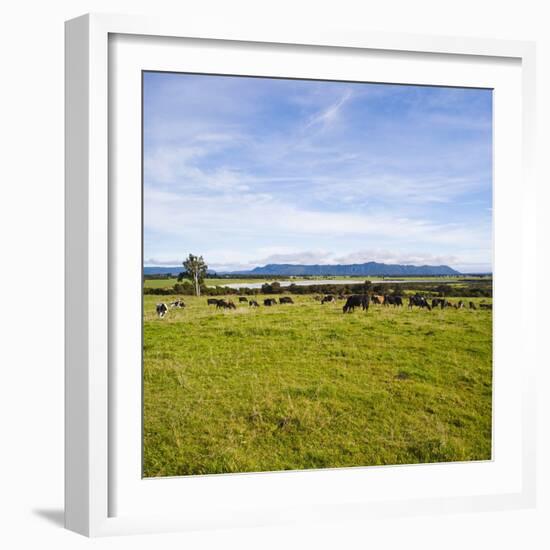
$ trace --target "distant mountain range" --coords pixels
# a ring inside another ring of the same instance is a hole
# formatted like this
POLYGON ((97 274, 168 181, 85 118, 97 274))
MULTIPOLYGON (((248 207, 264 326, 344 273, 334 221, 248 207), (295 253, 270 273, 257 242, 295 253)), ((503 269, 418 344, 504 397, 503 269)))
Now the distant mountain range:
MULTIPOLYGON (((265 275, 290 276, 428 276, 461 275, 458 271, 446 265, 432 266, 427 265, 421 266, 368 262, 360 264, 340 265, 307 265, 285 264, 270 264, 245 271, 224 272, 223 275, 256 275, 261 276, 265 275)), ((144 268, 144 275, 155 274, 176 274, 182 271, 182 267, 160 267, 148 266, 144 268)))
POLYGON ((363 264, 335 265, 306 265, 284 264, 269 264, 262 267, 257 267, 249 271, 232 272, 237 275, 268 275, 301 276, 398 276, 443 275, 459 275, 459 272, 445 265, 435 266, 421 266, 394 264, 388 264, 373 262, 361 263, 363 264))

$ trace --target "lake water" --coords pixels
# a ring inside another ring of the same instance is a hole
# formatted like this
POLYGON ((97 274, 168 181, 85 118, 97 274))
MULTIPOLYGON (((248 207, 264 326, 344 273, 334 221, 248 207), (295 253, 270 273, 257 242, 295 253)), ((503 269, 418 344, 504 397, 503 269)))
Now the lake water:
MULTIPOLYGON (((291 280, 285 281, 278 281, 282 288, 294 284, 298 286, 319 285, 332 285, 361 284, 363 280, 337 279, 329 279, 321 280, 303 280, 295 281, 291 280)), ((224 286, 235 289, 244 288, 257 289, 261 288, 265 281, 261 282, 239 283, 219 284, 219 286, 224 286)), ((400 283, 423 282, 434 282, 434 279, 420 279, 394 280, 389 279, 379 280, 370 280, 374 284, 400 283)), ((436 281, 440 283, 447 281, 436 281)))

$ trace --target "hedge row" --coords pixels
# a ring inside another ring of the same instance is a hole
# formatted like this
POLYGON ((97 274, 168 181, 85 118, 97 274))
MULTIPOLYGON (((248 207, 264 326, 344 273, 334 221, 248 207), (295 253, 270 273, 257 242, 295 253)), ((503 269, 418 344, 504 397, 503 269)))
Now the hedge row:
MULTIPOLYGON (((244 287, 238 289, 221 286, 212 287, 206 286, 201 286, 201 294, 206 296, 229 295, 246 295, 251 296, 259 294, 277 294, 288 293, 297 295, 314 294, 359 294, 366 291, 372 294, 404 295, 416 292, 424 293, 431 296, 450 297, 492 297, 492 286, 491 282, 456 286, 451 284, 413 283, 377 284, 373 285, 368 281, 364 283, 340 285, 323 284, 301 285, 292 284, 286 287, 282 287, 276 282, 263 284, 261 288, 255 289, 244 287)), ((194 295, 194 286, 188 282, 181 282, 169 288, 144 288, 144 295, 194 295)))

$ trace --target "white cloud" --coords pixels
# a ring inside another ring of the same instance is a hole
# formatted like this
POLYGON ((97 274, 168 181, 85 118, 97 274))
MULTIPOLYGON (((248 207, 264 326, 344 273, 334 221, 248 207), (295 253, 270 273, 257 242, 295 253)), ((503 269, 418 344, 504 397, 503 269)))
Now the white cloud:
MULTIPOLYGON (((353 253, 356 261, 385 261, 417 263, 443 263, 490 262, 490 228, 482 224, 437 223, 427 220, 407 218, 384 212, 374 215, 339 212, 317 212, 282 203, 270 196, 259 196, 252 194, 189 197, 146 189, 145 229, 164 235, 164 239, 179 247, 186 243, 200 243, 201 248, 192 252, 208 254, 209 261, 224 265, 235 264, 294 263, 321 263, 331 261, 333 257, 340 262, 353 259, 345 253, 332 257, 326 250, 312 249, 306 250, 276 246, 277 242, 321 242, 328 239, 341 241, 346 248, 353 247, 349 254, 353 253), (358 249, 355 244, 362 241, 380 244, 378 249, 358 249), (412 250, 420 246, 431 253, 398 253, 394 250, 412 250), (466 256, 444 253, 445 250, 467 250, 466 256), (230 243, 223 248, 213 249, 214 242, 230 243), (271 248, 265 247, 265 243, 273 243, 271 248), (257 243, 264 243, 263 250, 257 243)), ((148 255, 159 256, 152 251, 148 255)), ((174 258, 179 254, 169 254, 174 258)))

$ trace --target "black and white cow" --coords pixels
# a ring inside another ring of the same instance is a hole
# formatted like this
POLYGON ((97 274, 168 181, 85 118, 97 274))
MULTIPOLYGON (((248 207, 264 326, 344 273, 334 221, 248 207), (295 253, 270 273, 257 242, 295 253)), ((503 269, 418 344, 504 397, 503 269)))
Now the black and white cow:
POLYGON ((411 310, 413 306, 417 306, 421 308, 425 308, 429 310, 431 310, 432 309, 427 299, 423 296, 417 293, 414 295, 409 297, 409 302, 408 306, 411 310))
POLYGON ((163 318, 166 314, 168 310, 168 306, 164 303, 158 303, 160 304, 156 304, 156 312, 158 316, 158 317, 163 318))

